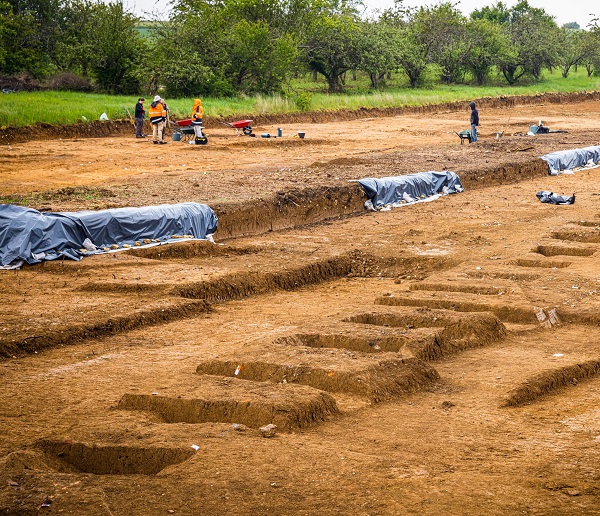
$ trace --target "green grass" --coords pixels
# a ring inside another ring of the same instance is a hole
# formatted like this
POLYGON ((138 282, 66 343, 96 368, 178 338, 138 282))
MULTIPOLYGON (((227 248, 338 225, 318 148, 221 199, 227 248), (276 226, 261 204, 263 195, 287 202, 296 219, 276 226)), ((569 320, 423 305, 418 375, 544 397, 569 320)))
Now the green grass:
MULTIPOLYGON (((533 95, 546 92, 567 92, 600 90, 600 77, 588 78, 584 68, 564 79, 556 69, 553 74, 547 72, 541 82, 509 86, 498 79, 488 85, 481 87, 470 85, 435 85, 417 89, 408 88, 401 74, 395 74, 396 78, 383 91, 370 91, 365 76, 359 76, 356 81, 348 81, 344 93, 332 95, 325 94, 326 85, 322 80, 315 82, 305 79, 295 81, 288 95, 258 96, 241 96, 231 99, 203 98, 206 116, 218 116, 226 118, 245 115, 249 116, 270 113, 287 113, 300 111, 295 99, 298 94, 304 94, 309 102, 310 111, 322 111, 343 109, 354 110, 361 108, 410 106, 469 100, 476 98, 506 95, 533 95)), ((76 93, 72 92, 21 92, 1 95, 0 112, 0 127, 33 125, 38 123, 67 124, 96 120, 105 112, 110 119, 123 119, 133 115, 137 96, 124 96, 76 93)), ((173 116, 178 119, 190 117, 193 99, 166 99, 167 103, 173 116)), ((147 110, 154 95, 145 93, 147 110)))

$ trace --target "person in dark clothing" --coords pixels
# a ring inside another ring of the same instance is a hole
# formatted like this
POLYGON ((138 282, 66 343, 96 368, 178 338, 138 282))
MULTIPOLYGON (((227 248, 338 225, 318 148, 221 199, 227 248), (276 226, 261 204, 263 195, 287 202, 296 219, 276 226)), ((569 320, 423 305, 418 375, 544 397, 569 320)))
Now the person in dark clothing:
POLYGON ((144 119, 145 115, 145 110, 143 104, 145 99, 140 97, 137 102, 135 108, 135 122, 136 138, 142 138, 146 136, 143 132, 144 119))
POLYGON ((475 102, 472 102, 468 105, 471 109, 470 121, 471 127, 471 138, 469 143, 476 142, 478 138, 477 137, 477 126, 479 126, 479 115, 476 106, 475 102))

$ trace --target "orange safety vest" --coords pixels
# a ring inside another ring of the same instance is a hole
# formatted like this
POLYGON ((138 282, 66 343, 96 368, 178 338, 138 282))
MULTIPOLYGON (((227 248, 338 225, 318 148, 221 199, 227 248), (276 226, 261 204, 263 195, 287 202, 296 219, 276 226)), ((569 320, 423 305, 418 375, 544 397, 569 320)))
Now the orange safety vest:
POLYGON ((164 122, 166 119, 166 109, 162 103, 158 102, 155 105, 154 101, 149 108, 149 116, 151 123, 155 124, 160 122, 164 122))
POLYGON ((199 105, 193 109, 192 119, 200 121, 203 119, 204 111, 202 105, 199 105))

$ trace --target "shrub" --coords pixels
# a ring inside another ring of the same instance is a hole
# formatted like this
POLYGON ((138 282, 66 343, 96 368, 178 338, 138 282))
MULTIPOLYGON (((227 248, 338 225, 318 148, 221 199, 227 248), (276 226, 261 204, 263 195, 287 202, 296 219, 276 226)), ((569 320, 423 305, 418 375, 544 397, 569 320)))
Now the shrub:
POLYGON ((90 79, 71 72, 62 72, 53 76, 45 82, 44 87, 53 90, 67 91, 86 92, 91 92, 95 89, 94 85, 90 79))
POLYGON ((294 95, 294 100, 297 107, 300 111, 305 112, 310 110, 312 103, 312 94, 305 92, 301 92, 294 95))

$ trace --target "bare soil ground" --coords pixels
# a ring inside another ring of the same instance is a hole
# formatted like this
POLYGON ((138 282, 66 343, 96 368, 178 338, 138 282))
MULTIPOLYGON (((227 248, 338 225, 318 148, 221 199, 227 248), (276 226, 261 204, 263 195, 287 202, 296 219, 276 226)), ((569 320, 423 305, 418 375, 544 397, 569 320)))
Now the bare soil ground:
POLYGON ((598 245, 600 241, 600 168, 550 178, 541 154, 600 143, 600 100, 558 104, 538 102, 481 108, 481 141, 464 146, 453 132, 467 128, 468 112, 452 110, 352 120, 277 123, 255 127, 257 134, 283 129, 283 139, 237 137, 225 126, 210 128, 207 147, 175 142, 162 146, 128 136, 33 141, 0 147, 0 197, 44 210, 73 210, 192 201, 209 203, 220 217, 216 244, 192 242, 86 258, 79 262, 53 262, 0 273, 0 384, 3 395, 0 419, 0 514, 139 515, 194 514, 600 514, 600 386, 598 245), (442 169, 458 172, 466 192, 380 214, 363 211, 364 196, 352 180, 442 169), (534 195, 541 189, 578 196, 572 206, 542 205, 534 195), (527 127, 541 119, 549 128, 569 132, 526 137, 527 127), (265 437, 259 428, 272 423, 277 426, 275 437, 265 437), (306 140, 292 136, 304 129, 306 140))

